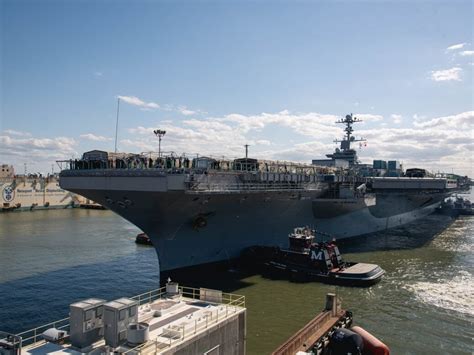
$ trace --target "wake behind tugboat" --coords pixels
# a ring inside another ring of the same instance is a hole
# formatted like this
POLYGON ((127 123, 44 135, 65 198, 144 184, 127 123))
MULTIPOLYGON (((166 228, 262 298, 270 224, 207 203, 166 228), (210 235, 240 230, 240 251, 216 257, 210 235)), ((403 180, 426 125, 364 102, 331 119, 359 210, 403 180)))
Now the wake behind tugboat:
POLYGON ((373 264, 349 262, 344 262, 337 246, 334 242, 326 243, 327 242, 314 243, 315 231, 307 227, 297 227, 289 236, 289 249, 282 249, 277 247, 255 246, 245 249, 242 253, 241 259, 244 265, 254 265, 267 267, 272 270, 282 271, 290 274, 296 274, 312 280, 322 281, 326 283, 349 286, 359 286, 363 287, 372 285, 380 281, 385 271, 377 265, 373 264))

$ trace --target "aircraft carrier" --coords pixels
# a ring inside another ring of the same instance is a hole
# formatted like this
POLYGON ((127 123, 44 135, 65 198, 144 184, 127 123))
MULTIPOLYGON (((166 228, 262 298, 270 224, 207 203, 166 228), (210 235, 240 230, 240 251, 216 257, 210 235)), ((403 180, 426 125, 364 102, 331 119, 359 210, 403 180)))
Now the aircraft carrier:
POLYGON ((359 163, 356 153, 350 144, 358 141, 352 135, 352 124, 360 121, 350 114, 340 121, 345 127, 346 134, 339 148, 325 160, 316 160, 311 164, 260 160, 249 158, 246 150, 245 157, 231 160, 208 157, 193 157, 188 155, 143 153, 136 154, 109 153, 102 151, 85 152, 81 160, 67 161, 68 168, 60 172, 60 184, 62 188, 89 198, 110 209, 137 226, 150 236, 159 257, 161 271, 236 258, 243 248, 253 245, 285 245, 288 232, 296 226, 308 225, 337 238, 347 238, 382 230, 407 223, 431 213, 445 197, 459 188, 459 182, 446 178, 404 177, 400 168, 393 172, 370 168, 359 163))

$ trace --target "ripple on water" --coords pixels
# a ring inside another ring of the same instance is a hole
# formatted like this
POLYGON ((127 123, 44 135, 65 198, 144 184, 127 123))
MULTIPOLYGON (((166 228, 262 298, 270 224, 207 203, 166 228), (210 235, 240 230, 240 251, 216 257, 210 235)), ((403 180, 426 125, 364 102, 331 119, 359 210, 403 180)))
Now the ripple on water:
POLYGON ((431 244, 431 246, 437 249, 446 251, 450 251, 458 253, 463 253, 470 254, 474 252, 474 234, 472 233, 472 229, 474 225, 471 221, 461 220, 457 220, 451 227, 450 229, 442 232, 431 244))
POLYGON ((466 314, 470 316, 474 316, 474 277, 469 271, 459 271, 457 275, 451 279, 441 279, 431 282, 416 282, 404 285, 403 288, 413 293, 417 299, 426 304, 438 307, 447 310, 455 311, 466 314))

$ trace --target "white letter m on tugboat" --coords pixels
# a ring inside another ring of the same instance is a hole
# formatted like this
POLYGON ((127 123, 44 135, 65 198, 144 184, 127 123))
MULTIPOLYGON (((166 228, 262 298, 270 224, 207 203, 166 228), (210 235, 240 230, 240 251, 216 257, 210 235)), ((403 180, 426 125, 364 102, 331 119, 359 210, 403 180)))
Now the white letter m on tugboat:
POLYGON ((315 250, 311 250, 311 260, 323 260, 323 253, 320 249, 317 254, 315 250))

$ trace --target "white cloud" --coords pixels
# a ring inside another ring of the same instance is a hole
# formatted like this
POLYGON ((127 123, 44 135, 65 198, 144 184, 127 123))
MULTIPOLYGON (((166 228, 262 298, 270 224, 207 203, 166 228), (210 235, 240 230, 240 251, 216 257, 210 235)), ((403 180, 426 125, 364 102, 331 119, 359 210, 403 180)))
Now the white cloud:
POLYGON ((426 117, 427 116, 419 115, 415 113, 413 116, 413 119, 416 121, 420 121, 425 119, 426 117))
MULTIPOLYGON (((288 136, 293 133, 308 137, 324 137, 331 140, 340 135, 334 128, 337 116, 312 113, 293 114, 286 110, 276 113, 263 113, 254 115, 229 114, 222 117, 211 117, 200 119, 191 119, 183 120, 179 124, 161 121, 160 127, 168 132, 161 143, 164 150, 171 146, 174 152, 197 152, 208 155, 212 154, 220 156, 224 155, 233 157, 242 156, 243 146, 247 143, 261 148, 265 146, 273 145, 268 139, 252 139, 246 136, 250 132, 259 132, 270 126, 285 128, 288 136)), ((132 135, 141 135, 135 139, 130 139, 123 143, 131 148, 136 147, 139 151, 156 150, 157 143, 153 133, 154 127, 144 127, 140 126, 129 130, 132 135)), ((286 140, 278 145, 287 144, 286 140)), ((278 152, 277 147, 273 151, 278 152)))
POLYGON ((256 139, 255 144, 260 145, 268 146, 272 144, 271 143, 269 140, 261 139, 262 140, 257 140, 256 139))
POLYGON ((370 114, 355 114, 355 116, 363 121, 369 122, 367 121, 377 122, 383 120, 383 116, 382 115, 370 114))
POLYGON ((474 56, 474 52, 473 50, 469 50, 467 51, 463 51, 459 53, 462 56, 474 56))
POLYGON ((158 109, 170 112, 174 111, 179 113, 185 116, 191 116, 197 114, 205 114, 206 112, 199 110, 194 110, 190 109, 183 105, 179 106, 170 104, 159 105, 158 103, 152 102, 147 102, 135 96, 122 96, 120 95, 116 97, 126 103, 135 106, 139 107, 143 111, 153 111, 158 109))
POLYGON ((461 81, 460 74, 461 76, 462 70, 460 67, 452 67, 454 68, 444 70, 432 71, 431 74, 431 79, 435 81, 449 81, 453 80, 457 81, 461 81))
POLYGON ((322 114, 313 112, 309 113, 298 113, 294 114, 287 110, 284 110, 277 113, 262 113, 258 115, 252 115, 248 116, 239 114, 230 114, 218 119, 218 121, 229 122, 237 124, 238 129, 245 133, 251 130, 261 131, 266 127, 270 125, 282 126, 290 129, 294 132, 304 136, 314 137, 323 134, 323 135, 330 134, 334 131, 331 126, 334 126, 336 121, 339 117, 335 115, 322 114))
MULTIPOLYGON (((162 149, 166 151, 183 152, 206 155, 233 157, 242 157, 245 151, 244 144, 250 144, 250 156, 264 159, 287 160, 298 161, 307 163, 316 158, 321 158, 334 150, 333 139, 343 136, 342 126, 335 123, 340 117, 335 115, 312 112, 306 113, 295 113, 285 110, 280 112, 249 115, 234 113, 217 117, 160 122, 159 127, 168 131, 162 142, 162 149), (260 138, 252 138, 257 132, 260 138), (274 139, 280 136, 286 139, 274 139)), ((406 167, 420 167, 436 170, 462 172, 466 174, 474 174, 472 161, 474 121, 474 113, 470 111, 442 117, 429 118, 415 114, 413 120, 402 127, 394 125, 404 118, 399 114, 391 114, 389 120, 383 120, 383 115, 355 116, 369 120, 362 131, 361 126, 355 127, 357 135, 368 139, 368 146, 361 148, 360 156, 363 162, 369 162, 374 159, 393 159, 403 161, 406 167)), ((124 146, 139 152, 148 151, 157 151, 158 142, 152 131, 157 127, 139 127, 130 129, 130 138, 121 142, 124 146)))
POLYGON ((7 135, 0 135, 0 154, 3 163, 9 163, 13 165, 17 171, 23 171, 23 164, 26 163, 30 172, 47 172, 51 171, 51 165, 57 160, 66 160, 78 155, 75 149, 77 144, 74 139, 67 137, 44 138, 22 137, 7 135))
MULTIPOLYGON (((315 113, 292 113, 287 110, 275 113, 264 113, 253 115, 244 115, 235 113, 226 115, 222 117, 211 117, 200 119, 189 119, 181 121, 179 125, 168 121, 160 123, 160 128, 165 129, 167 133, 162 144, 172 146, 174 151, 181 151, 204 152, 204 154, 210 154, 210 152, 232 156, 241 151, 244 144, 248 143, 260 148, 272 145, 275 158, 280 159, 277 155, 283 148, 277 148, 288 144, 287 140, 280 142, 273 142, 267 139, 252 139, 246 136, 250 133, 261 132, 272 126, 272 130, 285 129, 285 135, 290 137, 296 134, 303 137, 296 139, 304 144, 304 139, 315 139, 330 142, 334 139, 343 135, 342 126, 336 128, 336 122, 340 117, 335 115, 315 113)), ((126 141, 126 145, 131 147, 135 145, 139 150, 156 149, 156 140, 153 134, 154 127, 144 127, 140 126, 129 130, 132 135, 141 135, 139 139, 126 141)), ((378 121, 382 119, 382 115, 363 114, 359 117, 372 121, 378 121)), ((318 154, 323 155, 328 151, 313 152, 313 157, 318 154)), ((283 149, 286 153, 288 148, 283 149)))
POLYGON ((181 106, 177 108, 177 111, 186 116, 193 115, 197 113, 197 111, 190 110, 183 106, 181 106))
POLYGON ((154 109, 158 109, 160 108, 159 104, 158 104, 154 102, 146 102, 135 96, 117 96, 120 100, 131 105, 137 106, 143 109, 149 109, 147 110, 154 109))
POLYGON ((112 139, 110 138, 98 135, 93 134, 91 133, 87 133, 89 134, 84 134, 80 135, 80 137, 87 140, 101 142, 109 141, 112 139))
POLYGON ((391 116, 390 116, 393 120, 394 123, 399 124, 402 122, 402 115, 396 114, 391 114, 391 116))
POLYGON ((94 76, 98 77, 102 77, 103 76, 103 72, 97 71, 95 73, 94 71, 94 76))
POLYGON ((161 108, 162 110, 167 111, 173 111, 174 109, 172 105, 168 104, 164 104, 161 108))
POLYGON ((391 127, 376 129, 369 129, 358 132, 368 139, 368 149, 364 149, 365 160, 378 159, 393 159, 403 161, 406 167, 420 167, 435 171, 449 171, 453 169, 455 173, 474 175, 474 164, 472 152, 474 148, 473 134, 474 130, 474 110, 446 116, 431 118, 419 118, 413 122, 413 128, 397 128, 391 127))
POLYGON ((17 136, 26 137, 30 137, 32 133, 19 131, 8 129, 5 130, 3 130, 3 133, 8 135, 17 136))
POLYGON ((4 152, 11 152, 15 151, 19 154, 30 151, 53 151, 58 150, 58 155, 63 155, 62 153, 70 152, 74 150, 73 146, 76 144, 75 140, 71 138, 65 137, 57 137, 53 139, 49 138, 13 138, 9 136, 0 136, 0 140, 1 146, 4 152))
POLYGON ((291 147, 280 148, 273 146, 271 150, 264 151, 257 155, 265 159, 290 161, 305 163, 310 163, 312 159, 319 157, 320 158, 324 156, 324 154, 334 151, 334 143, 324 143, 318 140, 315 141, 307 142, 293 144, 291 147))
POLYGON ((474 129, 474 111, 468 111, 459 114, 442 117, 421 121, 415 121, 413 126, 420 128, 434 128, 432 127, 449 128, 455 130, 470 130, 474 129))
MULTIPOLYGON (((343 116, 315 112, 297 113, 285 110, 274 113, 263 113, 246 115, 237 113, 214 117, 197 118, 187 117, 181 120, 164 120, 145 126, 139 126, 128 129, 128 133, 120 142, 122 149, 131 152, 158 151, 158 140, 152 132, 158 127, 167 131, 162 141, 162 151, 173 151, 179 154, 184 152, 192 154, 234 157, 242 157, 245 153, 244 144, 251 144, 249 152, 251 157, 267 159, 299 161, 309 163, 311 159, 320 158, 333 151, 335 145, 332 140, 343 136, 343 126, 334 123, 343 116)), ((394 112, 385 119, 382 115, 370 114, 355 115, 366 121, 366 125, 355 125, 355 134, 368 139, 368 146, 362 148, 359 154, 362 161, 368 163, 374 159, 399 160, 404 162, 406 167, 420 167, 432 170, 451 171, 473 175, 474 125, 474 111, 469 111, 441 117, 427 117, 414 114, 412 120, 394 112), (404 126, 396 125, 404 118, 404 126)), ((99 142, 111 139, 91 133, 82 134, 80 142, 68 137, 44 138, 22 136, 12 132, 0 134, 0 154, 6 163, 14 163, 20 166, 25 161, 45 164, 45 172, 55 160, 66 159, 79 155, 76 150, 79 142, 84 149, 88 141, 99 142)))
POLYGON ((451 51, 461 49, 467 44, 465 43, 460 43, 458 44, 457 44, 450 46, 445 50, 447 51, 451 51))

